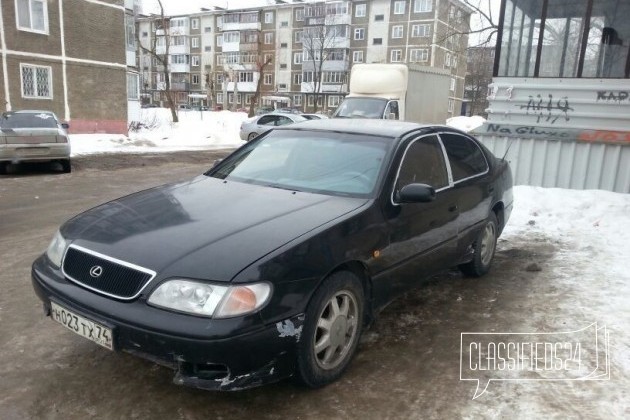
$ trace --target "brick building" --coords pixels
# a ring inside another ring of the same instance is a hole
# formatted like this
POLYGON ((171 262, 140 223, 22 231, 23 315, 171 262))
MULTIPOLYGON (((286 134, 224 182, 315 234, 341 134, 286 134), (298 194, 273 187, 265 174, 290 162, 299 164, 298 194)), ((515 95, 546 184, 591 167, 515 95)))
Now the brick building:
POLYGON ((134 1, 112 0, 2 0, 0 6, 0 49, 2 61, 0 73, 3 84, 0 90, 0 101, 3 110, 38 109, 54 111, 62 120, 70 122, 72 133, 95 132, 126 133, 128 117, 127 88, 134 89, 134 77, 137 102, 137 72, 129 71, 135 64, 135 46, 125 38, 133 35, 125 27, 133 28, 133 11, 134 1), (125 25, 131 20, 131 25, 125 25))

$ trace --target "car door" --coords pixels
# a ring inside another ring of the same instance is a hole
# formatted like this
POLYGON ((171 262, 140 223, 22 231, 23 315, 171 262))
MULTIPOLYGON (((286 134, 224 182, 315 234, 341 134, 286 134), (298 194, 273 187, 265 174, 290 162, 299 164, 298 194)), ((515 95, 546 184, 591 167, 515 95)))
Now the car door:
POLYGON ((458 230, 459 241, 458 248, 459 255, 463 255, 476 237, 479 229, 487 218, 491 208, 493 187, 488 176, 489 166, 484 154, 476 142, 467 136, 457 133, 443 132, 439 134, 448 157, 453 180, 453 189, 457 196, 457 205, 459 209, 458 230))
POLYGON ((267 115, 260 117, 256 124, 259 131, 260 132, 268 130, 273 127, 277 125, 277 122, 279 118, 279 116, 275 115, 267 115))
POLYGON ((417 284, 438 271, 451 265, 455 254, 457 239, 457 219, 458 215, 457 198, 452 191, 444 152, 437 135, 431 134, 418 137, 409 142, 398 166, 394 184, 390 187, 388 201, 384 208, 388 233, 388 245, 380 253, 376 269, 384 269, 384 280, 375 286, 380 297, 387 299, 417 284), (436 193, 434 201, 423 203, 399 203, 396 198, 398 192, 402 187, 412 183, 422 183, 435 187, 436 193))

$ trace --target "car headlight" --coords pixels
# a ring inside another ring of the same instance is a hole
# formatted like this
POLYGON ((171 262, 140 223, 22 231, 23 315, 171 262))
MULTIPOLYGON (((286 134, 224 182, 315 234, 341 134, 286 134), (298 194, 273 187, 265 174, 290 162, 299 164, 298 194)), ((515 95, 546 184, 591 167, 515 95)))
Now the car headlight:
POLYGON ((224 318, 247 314, 255 311, 263 306, 267 302, 271 289, 270 285, 266 283, 232 286, 225 286, 181 279, 174 279, 162 283, 150 296, 148 300, 149 304, 159 307, 188 313, 216 318, 224 318))
POLYGON ((63 257, 66 249, 68 245, 68 243, 58 230, 52 240, 46 252, 46 254, 49 259, 55 267, 60 268, 63 257))

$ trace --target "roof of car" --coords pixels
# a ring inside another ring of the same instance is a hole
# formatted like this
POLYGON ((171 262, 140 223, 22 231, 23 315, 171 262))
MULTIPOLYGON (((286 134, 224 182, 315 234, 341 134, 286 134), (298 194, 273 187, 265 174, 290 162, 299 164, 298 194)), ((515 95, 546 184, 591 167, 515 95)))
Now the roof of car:
POLYGON ((275 129, 311 130, 334 131, 390 137, 399 137, 404 135, 409 132, 424 128, 435 127, 442 127, 450 129, 449 127, 436 125, 430 125, 407 122, 389 120, 369 119, 355 119, 333 118, 331 119, 325 119, 311 120, 288 126, 278 127, 275 129))
POLYGON ((299 114, 298 114, 283 112, 268 112, 270 113, 265 113, 258 116, 259 117, 267 116, 272 115, 282 116, 287 117, 296 117, 294 116, 300 117, 306 119, 299 114))

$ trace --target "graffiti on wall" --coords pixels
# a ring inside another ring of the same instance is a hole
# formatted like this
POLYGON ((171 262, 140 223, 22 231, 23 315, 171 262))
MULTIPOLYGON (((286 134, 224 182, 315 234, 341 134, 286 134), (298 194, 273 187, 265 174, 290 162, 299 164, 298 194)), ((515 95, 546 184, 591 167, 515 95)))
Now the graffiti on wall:
POLYGON ((473 133, 479 135, 494 135, 525 138, 535 138, 545 140, 572 141, 604 143, 612 143, 630 145, 630 132, 599 130, 588 130, 563 127, 546 127, 526 125, 499 124, 487 122, 480 127, 474 130, 473 133))
POLYGON ((553 125, 559 118, 563 118, 565 122, 570 120, 569 112, 574 110, 570 105, 567 95, 555 101, 552 94, 547 94, 548 98, 544 100, 542 94, 538 94, 534 97, 533 95, 529 95, 529 102, 525 105, 520 105, 520 109, 526 109, 526 115, 533 115, 537 117, 536 123, 547 122, 553 125))
POLYGON ((630 103, 630 91, 597 91, 597 102, 601 101, 608 102, 614 102, 620 104, 625 101, 625 102, 630 103))

